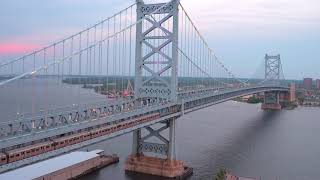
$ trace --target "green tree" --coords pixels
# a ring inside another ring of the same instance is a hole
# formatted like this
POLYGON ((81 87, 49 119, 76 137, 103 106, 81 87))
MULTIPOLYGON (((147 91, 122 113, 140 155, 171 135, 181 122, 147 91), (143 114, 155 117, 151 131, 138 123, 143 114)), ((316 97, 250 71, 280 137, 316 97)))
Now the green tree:
POLYGON ((225 180, 226 170, 222 168, 220 169, 219 169, 214 179, 215 180, 225 180))
POLYGON ((247 99, 249 100, 246 102, 254 104, 259 103, 263 102, 262 101, 262 100, 255 96, 253 96, 247 99))

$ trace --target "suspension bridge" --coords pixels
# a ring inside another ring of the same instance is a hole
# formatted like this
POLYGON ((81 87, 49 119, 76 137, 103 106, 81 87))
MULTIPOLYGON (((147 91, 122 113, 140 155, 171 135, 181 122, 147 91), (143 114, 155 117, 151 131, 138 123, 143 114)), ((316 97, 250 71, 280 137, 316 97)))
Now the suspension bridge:
POLYGON ((0 66, 0 92, 9 103, 4 106, 5 112, 0 123, 0 143, 1 151, 0 172, 16 168, 34 162, 61 154, 128 133, 133 132, 132 154, 127 159, 126 170, 170 177, 180 177, 185 171, 185 163, 176 159, 175 144, 175 132, 177 119, 185 114, 239 97, 252 94, 264 93, 263 109, 281 109, 280 101, 283 94, 288 97, 293 90, 283 83, 284 79, 280 55, 265 55, 263 63, 263 76, 248 79, 238 78, 209 47, 179 0, 173 0, 165 3, 147 4, 141 0, 106 19, 73 35, 17 59, 2 62, 0 66), (6 97, 8 93, 14 93, 14 98, 6 97), (163 136, 164 131, 169 131, 163 136))

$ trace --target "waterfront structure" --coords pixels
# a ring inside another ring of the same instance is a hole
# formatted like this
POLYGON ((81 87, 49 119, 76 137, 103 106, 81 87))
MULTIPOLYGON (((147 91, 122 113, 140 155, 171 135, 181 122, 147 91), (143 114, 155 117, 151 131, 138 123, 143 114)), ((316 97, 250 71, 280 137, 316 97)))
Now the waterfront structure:
POLYGON ((309 90, 312 89, 312 80, 313 82, 312 78, 304 78, 303 81, 302 87, 305 89, 309 90))
MULTIPOLYGON (((127 159, 125 169, 129 171, 139 172, 169 177, 182 177, 186 174, 190 174, 190 170, 183 161, 176 159, 176 120, 185 114, 239 97, 264 92, 265 98, 262 108, 266 110, 280 110, 279 93, 289 93, 289 87, 281 84, 283 75, 280 55, 265 55, 265 78, 260 82, 251 84, 238 78, 226 67, 209 47, 203 37, 196 28, 178 0, 173 0, 167 3, 147 4, 140 0, 133 5, 111 17, 77 34, 17 60, 1 65, 4 69, 2 73, 15 74, 15 76, 0 82, 0 86, 5 86, 13 82, 29 78, 34 81, 36 75, 64 77, 63 71, 59 68, 69 69, 71 77, 82 77, 84 68, 87 76, 102 73, 102 59, 106 61, 106 77, 118 78, 122 82, 133 74, 125 75, 126 65, 131 68, 129 61, 134 60, 134 94, 127 97, 115 97, 112 102, 107 101, 97 104, 87 104, 77 107, 65 108, 21 118, 1 124, 0 145, 2 152, 13 153, 18 156, 13 157, 2 154, 4 159, 0 167, 0 171, 4 171, 70 151, 133 131, 132 153, 127 159), (25 156, 29 148, 37 149, 41 143, 50 143, 49 147, 40 146, 42 153, 38 151, 31 155, 25 156), (136 20, 130 23, 127 22, 134 6, 136 10, 136 20), (97 42, 96 33, 101 28, 101 36, 108 35, 97 42), (100 67, 92 73, 91 64, 93 67, 96 59, 100 67), (165 137, 160 133, 169 130, 169 136, 165 137), (31 63, 33 69, 27 69, 26 62, 31 63), (93 42, 89 41, 91 33, 95 34, 93 42), (131 44, 133 34, 135 34, 135 46, 131 44), (66 47, 72 52, 66 56, 66 47), (35 61, 39 54, 42 59, 35 61), (76 66, 78 74, 73 74, 76 66), (49 53, 53 53, 51 58, 47 57, 49 53), (110 33, 110 26, 115 28, 110 33), (107 27, 108 32, 102 32, 107 27), (59 54, 57 48, 62 48, 59 54), (54 62, 47 62, 52 58, 54 62), (142 130, 148 132, 143 135, 142 130), (18 67, 14 67, 18 61, 18 67), (36 62, 45 63, 40 65, 36 62), (106 53, 107 57, 102 56, 106 53)), ((123 93, 126 87, 115 83, 115 89, 119 87, 123 93)))
POLYGON ((95 151, 85 152, 78 151, 63 155, 47 160, 30 165, 11 171, 1 174, 0 175, 0 179, 24 180, 28 179, 33 180, 62 180, 75 179, 81 176, 91 172, 95 170, 109 165, 118 162, 119 158, 116 156, 109 156, 103 155, 104 150, 93 150, 95 151))

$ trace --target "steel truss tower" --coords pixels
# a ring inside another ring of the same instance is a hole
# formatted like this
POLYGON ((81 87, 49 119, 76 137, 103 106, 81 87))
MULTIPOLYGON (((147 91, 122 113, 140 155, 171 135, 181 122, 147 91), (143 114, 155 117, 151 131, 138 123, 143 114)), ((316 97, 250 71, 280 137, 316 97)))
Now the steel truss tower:
MULTIPOLYGON (((178 44, 178 12, 179 0, 174 0, 169 3, 150 4, 146 4, 141 0, 137 0, 137 21, 143 21, 136 25, 136 42, 135 77, 135 99, 144 99, 155 98, 166 99, 173 102, 177 102, 177 72, 178 54, 177 50, 173 44, 178 44), (160 67, 155 65, 159 65, 159 57, 162 59, 160 67), (159 17, 153 17, 153 15, 157 15, 159 17)), ((150 134, 142 139, 140 130, 135 131, 133 136, 133 153, 141 153, 145 151, 157 153, 164 155, 171 159, 175 159, 175 149, 174 145, 175 137, 175 119, 169 119, 162 128, 155 130, 151 127, 146 127, 146 128, 150 134), (154 136, 161 140, 161 144, 146 142, 144 141, 151 136, 154 136), (158 133, 170 127, 170 135, 169 140, 163 137, 158 133)))
POLYGON ((279 83, 280 78, 281 64, 280 54, 273 56, 269 56, 267 53, 265 56, 265 80, 270 83, 279 83))
MULTIPOLYGON (((266 54, 265 57, 265 83, 272 85, 279 85, 280 83, 281 63, 280 54, 276 55, 271 55, 266 54)), ((264 95, 264 102, 262 105, 262 109, 266 109, 277 110, 281 109, 281 106, 279 102, 279 91, 273 91, 269 92, 265 92, 264 95)))
POLYGON ((178 10, 179 0, 172 1, 168 4, 164 3, 156 4, 144 4, 142 0, 137 0, 137 21, 143 21, 136 25, 136 45, 135 68, 135 98, 149 98, 151 97, 167 99, 176 103, 177 97, 177 75, 178 53, 176 47, 178 43, 178 10))
MULTIPOLYGON (((178 34, 179 0, 173 0, 167 3, 150 4, 146 4, 141 0, 137 0, 137 21, 142 23, 136 24, 136 45, 135 68, 135 99, 144 101, 159 99, 177 103, 177 78, 178 52, 177 48, 178 42, 178 34)), ((143 127, 147 131, 144 135, 142 129, 138 129, 133 132, 133 138, 132 155, 127 158, 126 165, 126 170, 169 177, 176 177, 181 176, 184 172, 184 166, 182 161, 176 160, 175 140, 176 122, 176 118, 181 115, 164 120, 155 126, 143 127), (169 132, 168 139, 160 133, 169 128, 169 132), (155 154, 160 155, 166 158, 151 157, 155 154), (151 153, 151 156, 145 156, 144 153, 151 153), (157 143, 149 141, 157 139, 157 143)))

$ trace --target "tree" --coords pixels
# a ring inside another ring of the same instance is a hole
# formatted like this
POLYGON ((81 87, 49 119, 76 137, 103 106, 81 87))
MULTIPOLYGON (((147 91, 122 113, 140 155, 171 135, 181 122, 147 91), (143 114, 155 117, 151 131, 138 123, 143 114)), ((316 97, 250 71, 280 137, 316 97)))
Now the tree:
POLYGON ((214 179, 215 180, 225 180, 226 172, 226 170, 222 168, 220 169, 219 169, 214 179))
POLYGON ((250 103, 254 104, 259 103, 260 103, 263 101, 255 96, 251 96, 253 97, 248 98, 247 102, 250 103))

